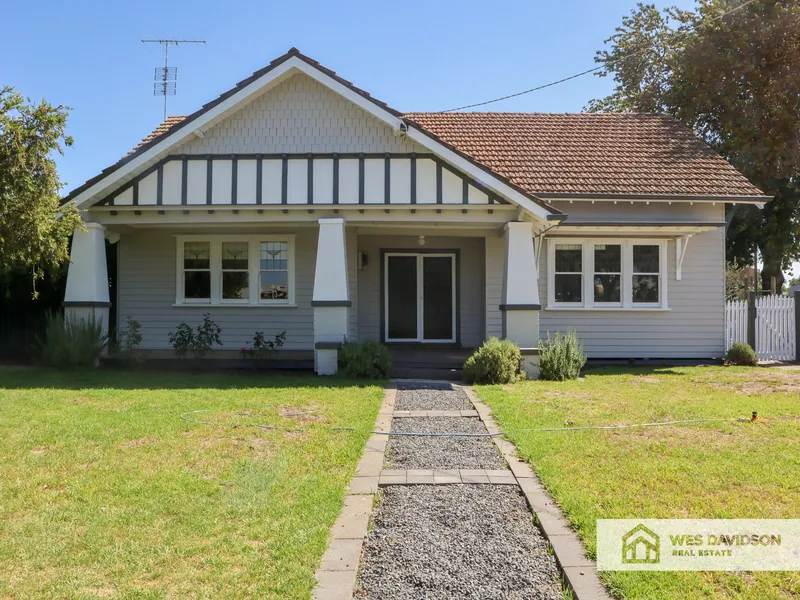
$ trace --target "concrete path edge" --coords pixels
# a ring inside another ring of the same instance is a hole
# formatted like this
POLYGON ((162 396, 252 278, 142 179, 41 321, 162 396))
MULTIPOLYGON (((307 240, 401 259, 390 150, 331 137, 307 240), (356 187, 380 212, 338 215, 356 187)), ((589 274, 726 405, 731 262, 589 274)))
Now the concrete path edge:
MULTIPOLYGON (((560 508, 543 487, 538 477, 526 462, 519 458, 513 443, 498 436, 492 439, 508 464, 522 491, 532 512, 535 516, 537 525, 552 547, 557 565, 563 576, 564 582, 572 591, 575 600, 612 600, 599 577, 595 561, 587 557, 582 543, 576 532, 572 529, 560 508)), ((481 401, 477 394, 471 386, 461 385, 463 389, 490 433, 500 433, 501 430, 492 416, 491 409, 481 401)))
MULTIPOLYGON (((338 518, 331 529, 331 539, 316 575, 317 584, 312 593, 314 600, 352 600, 356 584, 363 542, 368 530, 369 519, 372 513, 384 459, 384 454, 388 436, 373 434, 367 442, 353 477, 348 485, 343 507, 338 518)), ((391 383, 384 389, 384 398, 376 420, 375 431, 390 431, 392 415, 394 408, 397 389, 396 384, 391 383)))

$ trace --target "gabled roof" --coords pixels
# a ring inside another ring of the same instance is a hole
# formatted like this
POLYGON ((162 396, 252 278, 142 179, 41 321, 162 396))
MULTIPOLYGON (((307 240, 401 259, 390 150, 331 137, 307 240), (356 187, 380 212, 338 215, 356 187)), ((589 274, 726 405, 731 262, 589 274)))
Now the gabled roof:
POLYGON ((761 192, 675 119, 659 115, 624 114, 455 113, 400 113, 312 59, 292 49, 187 117, 169 117, 126 156, 68 194, 62 202, 80 199, 81 204, 100 190, 102 182, 111 186, 123 176, 186 139, 189 134, 231 110, 242 100, 292 69, 299 69, 341 93, 393 127, 404 128, 409 137, 540 217, 557 218, 563 213, 537 196, 621 195, 723 197, 765 199, 761 192))
POLYGON ((596 195, 689 196, 705 197, 726 196, 763 197, 762 193, 724 159, 693 134, 691 130, 671 116, 636 113, 596 113, 562 114, 489 112, 485 113, 409 113, 406 118, 505 177, 530 193, 547 197, 596 195))
MULTIPOLYGON (((163 123, 129 154, 68 194, 62 202, 74 201, 81 205, 115 184, 123 177, 153 160, 159 152, 164 152, 186 140, 190 134, 235 108, 238 103, 279 80, 281 76, 294 70, 303 72, 357 104, 362 108, 399 131, 407 127, 400 113, 307 56, 292 48, 286 53, 195 112, 182 119, 163 123)), ((478 179, 489 188, 542 219, 560 218, 563 213, 535 196, 528 193, 504 177, 432 136, 418 134, 413 127, 408 127, 407 135, 471 177, 478 179)))

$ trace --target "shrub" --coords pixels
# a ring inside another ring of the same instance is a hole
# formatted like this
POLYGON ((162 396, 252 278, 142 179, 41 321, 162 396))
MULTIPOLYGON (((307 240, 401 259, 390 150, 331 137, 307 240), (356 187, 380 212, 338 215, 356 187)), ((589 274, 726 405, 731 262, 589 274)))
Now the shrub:
POLYGON ((752 347, 748 344, 743 342, 734 342, 726 355, 726 364, 746 366, 756 366, 758 362, 758 358, 752 347))
POLYGON ((108 337, 103 332, 102 319, 96 319, 93 313, 85 318, 80 318, 74 315, 70 315, 66 317, 59 312, 55 312, 46 314, 45 327, 45 342, 37 338, 39 355, 42 364, 62 369, 76 367, 93 367, 97 365, 99 358, 108 344, 108 337))
POLYGON ((126 328, 119 330, 119 350, 123 359, 132 365, 139 365, 143 363, 146 357, 144 353, 140 352, 138 348, 142 341, 141 326, 139 322, 128 316, 126 320, 126 328))
POLYGON ((184 358, 190 351, 196 359, 203 358, 212 348, 213 344, 222 345, 220 337, 221 329, 211 318, 209 313, 203 314, 203 323, 194 330, 185 322, 181 322, 174 333, 168 334, 168 338, 179 358, 184 358))
POLYGON ((387 346, 374 341, 367 341, 362 343, 346 343, 339 352, 338 359, 340 370, 349 377, 360 378, 381 379, 390 376, 392 365, 387 346))
POLYGON ((251 359, 255 370, 274 352, 283 346, 286 338, 286 330, 278 334, 271 340, 266 339, 263 332, 255 332, 252 343, 250 348, 242 346, 241 350, 243 357, 251 359))
POLYGON ((509 340, 501 340, 493 336, 471 355, 464 364, 462 376, 467 383, 484 383, 488 384, 505 383, 511 383, 519 377, 520 369, 521 353, 519 347, 509 340))
POLYGON ((575 330, 570 330, 565 334, 557 333, 551 340, 549 332, 547 342, 540 342, 541 351, 540 358, 540 378, 544 380, 559 381, 577 379, 581 369, 586 364, 586 358, 583 352, 583 346, 579 342, 575 330))

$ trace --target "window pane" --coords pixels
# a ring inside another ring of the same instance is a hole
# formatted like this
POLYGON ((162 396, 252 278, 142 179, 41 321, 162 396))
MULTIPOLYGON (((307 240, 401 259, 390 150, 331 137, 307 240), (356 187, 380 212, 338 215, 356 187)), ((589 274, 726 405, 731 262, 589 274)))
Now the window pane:
POLYGON ((210 299, 210 271, 184 271, 184 297, 187 299, 210 299))
POLYGON ((582 247, 578 244, 572 244, 568 245, 557 245, 555 252, 555 272, 567 272, 580 273, 582 270, 582 247))
POLYGON ((210 242, 184 242, 184 268, 191 269, 206 269, 210 268, 210 242))
POLYGON ((621 273, 621 245, 594 245, 594 255, 595 263, 594 267, 595 273, 621 273))
POLYGON ((248 270, 248 242, 222 242, 222 270, 233 269, 248 270))
POLYGON ((659 273, 659 245, 633 245, 633 273, 659 273))
POLYGON ((555 302, 581 302, 582 296, 582 275, 578 274, 569 274, 569 275, 555 274, 555 302))
POLYGON ((267 270, 286 270, 288 267, 288 242, 282 241, 276 242, 262 242, 260 245, 260 268, 262 271, 267 270))
POLYGON ((264 300, 288 299, 288 272, 284 271, 262 271, 260 274, 260 298, 264 300))
POLYGON ((632 300, 636 303, 659 303, 659 277, 656 275, 633 275, 632 284, 632 300))
POLYGON ((233 272, 222 272, 222 299, 249 299, 248 272, 235 271, 233 272))
POLYGON ((609 302, 616 303, 620 302, 621 296, 621 275, 594 274, 594 298, 595 302, 609 302))

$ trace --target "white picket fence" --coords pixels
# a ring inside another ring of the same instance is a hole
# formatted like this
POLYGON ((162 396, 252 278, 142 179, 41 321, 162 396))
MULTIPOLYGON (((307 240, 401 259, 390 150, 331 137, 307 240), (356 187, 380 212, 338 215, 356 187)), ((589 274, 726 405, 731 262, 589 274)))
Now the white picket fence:
POLYGON ((726 352, 736 342, 747 342, 747 319, 748 305, 746 301, 728 301, 726 305, 726 352))
MULTIPOLYGON (((755 343, 755 351, 760 360, 796 360, 795 314, 795 301, 793 297, 771 295, 756 297, 755 343)), ((747 342, 748 305, 746 301, 731 301, 726 304, 726 348, 730 348, 733 343, 739 341, 747 342)))

